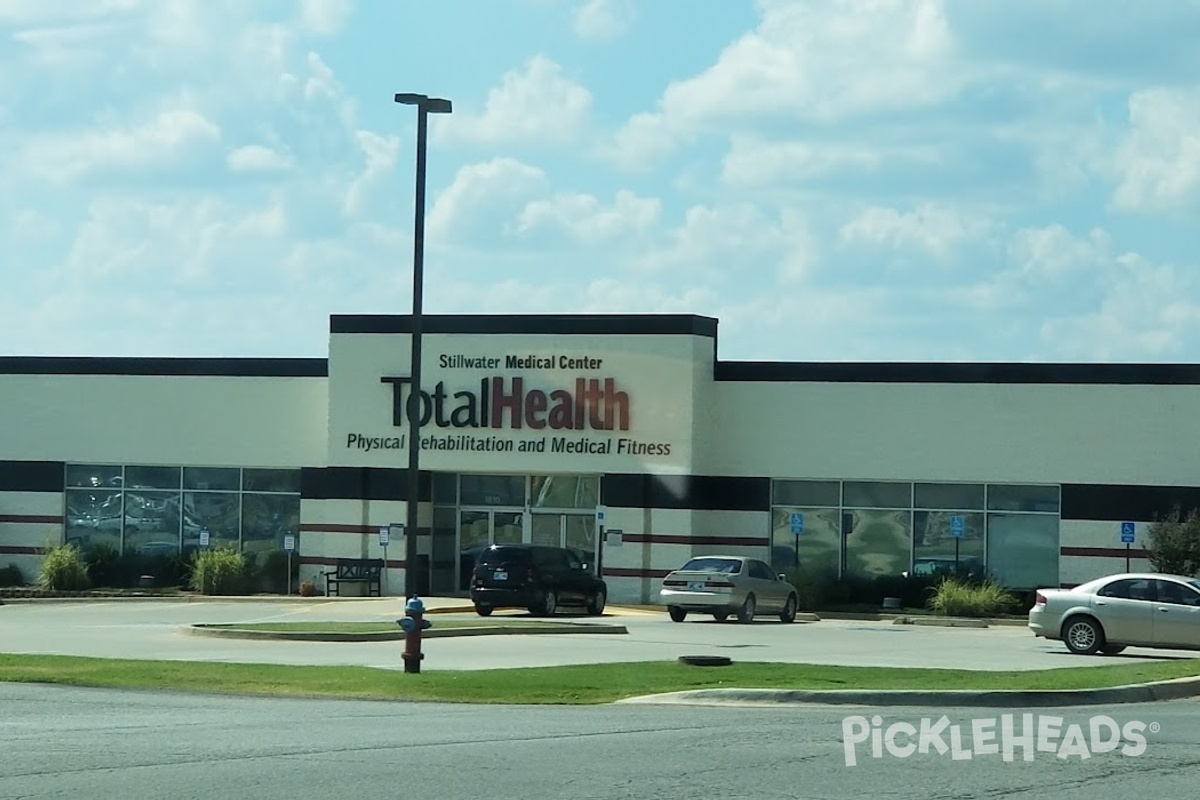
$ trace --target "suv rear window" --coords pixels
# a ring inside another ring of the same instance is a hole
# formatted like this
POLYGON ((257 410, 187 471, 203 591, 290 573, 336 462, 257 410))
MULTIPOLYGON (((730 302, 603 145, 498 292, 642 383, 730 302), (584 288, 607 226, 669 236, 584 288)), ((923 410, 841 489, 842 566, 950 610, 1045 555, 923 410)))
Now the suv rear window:
POLYGON ((526 564, 529 560, 529 551, 521 548, 490 548, 482 552, 479 561, 479 565, 490 566, 498 566, 520 564, 526 564))

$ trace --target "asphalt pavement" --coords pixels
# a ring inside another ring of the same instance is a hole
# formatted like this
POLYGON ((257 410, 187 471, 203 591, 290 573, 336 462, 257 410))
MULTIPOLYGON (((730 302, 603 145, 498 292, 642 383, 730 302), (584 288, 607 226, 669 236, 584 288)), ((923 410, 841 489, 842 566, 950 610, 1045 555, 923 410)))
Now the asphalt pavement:
MULTIPOLYGON (((559 618, 585 624, 601 622, 624 624, 629 634, 531 635, 442 638, 425 640, 423 670, 458 670, 675 659, 681 655, 714 654, 746 661, 822 663, 861 666, 939 667, 978 670, 1028 670, 1196 657, 1192 653, 1131 649, 1116 657, 1080 657, 1069 654, 1062 644, 1036 639, 1023 626, 1000 626, 984 629, 894 625, 890 623, 834 620, 786 625, 769 618, 747 625, 703 619, 672 623, 663 612, 615 608, 601 618, 563 614, 559 618)), ((103 600, 51 603, 10 603, 0 606, 0 652, 200 661, 363 666, 400 669, 401 642, 306 642, 211 639, 186 633, 191 624, 270 621, 395 620, 404 615, 402 599, 340 601, 317 598, 310 601, 208 601, 204 602, 103 600)), ((472 614, 429 615, 435 627, 440 619, 479 619, 472 614)), ((498 612, 491 619, 509 616, 528 618, 527 612, 498 612)))
POLYGON ((1194 797, 1200 735, 1200 705, 1195 701, 1104 709, 1041 709, 1027 723, 1018 713, 1015 734, 1029 733, 1030 751, 1011 737, 998 739, 995 753, 973 732, 1003 729, 1002 711, 919 708, 873 710, 868 708, 504 707, 387 702, 253 698, 0 684, 0 744, 0 800, 39 798, 164 798, 194 800, 396 797, 457 800, 707 798, 841 800, 850 797, 926 800, 1005 798, 1009 800, 1093 800, 1097 797, 1194 797), (879 758, 872 754, 873 731, 880 731, 879 758), (922 726, 930 732, 923 752, 918 743, 922 726), (1011 743, 1014 760, 1004 760, 1004 741, 1011 743))

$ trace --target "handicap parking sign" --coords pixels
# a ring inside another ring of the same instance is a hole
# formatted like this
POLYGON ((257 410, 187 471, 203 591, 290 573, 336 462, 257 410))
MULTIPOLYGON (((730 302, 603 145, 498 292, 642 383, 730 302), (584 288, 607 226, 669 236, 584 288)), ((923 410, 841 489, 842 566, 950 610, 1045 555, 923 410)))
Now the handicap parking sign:
POLYGON ((1136 531, 1134 522, 1123 522, 1121 526, 1121 543, 1133 543, 1135 540, 1135 535, 1136 531))
POLYGON ((950 533, 953 538, 963 538, 965 531, 965 517, 958 515, 950 517, 950 533))
POLYGON ((790 529, 793 534, 798 534, 803 533, 804 527, 804 515, 800 512, 792 512, 790 515, 790 529))

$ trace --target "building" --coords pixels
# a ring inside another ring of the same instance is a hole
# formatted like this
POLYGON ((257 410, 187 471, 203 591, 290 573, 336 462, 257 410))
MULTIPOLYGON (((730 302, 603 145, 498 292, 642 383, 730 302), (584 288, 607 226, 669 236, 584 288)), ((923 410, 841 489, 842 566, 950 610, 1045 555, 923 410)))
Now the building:
MULTIPOLYGON (((846 574, 887 575, 957 558, 981 564, 1013 588, 1076 583, 1131 566, 1144 569, 1146 525, 1175 506, 1200 507, 1200 457, 1190 416, 1200 405, 1200 366, 1188 365, 827 363, 719 361, 716 319, 691 315, 425 316, 417 584, 437 595, 462 593, 474 552, 490 542, 557 542, 589 552, 609 582, 612 601, 653 601, 659 577, 694 554, 732 552, 846 574), (1122 523, 1134 523, 1134 543, 1122 542, 1122 523)), ((313 579, 340 557, 384 557, 378 530, 405 520, 410 316, 339 315, 331 317, 328 359, 0 358, 0 567, 11 561, 32 577, 46 543, 106 541, 124 549, 186 551, 204 539, 259 552, 281 550, 286 535, 295 536, 302 579, 313 579)), ((392 538, 387 556, 387 594, 404 591, 404 542, 392 538)))

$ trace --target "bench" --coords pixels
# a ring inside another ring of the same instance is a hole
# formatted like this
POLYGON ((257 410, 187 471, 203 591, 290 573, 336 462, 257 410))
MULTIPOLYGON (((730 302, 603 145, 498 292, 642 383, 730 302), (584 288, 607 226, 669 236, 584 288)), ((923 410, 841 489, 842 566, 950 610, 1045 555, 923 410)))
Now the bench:
POLYGON ((340 596, 340 583, 367 583, 367 596, 376 597, 381 597, 381 576, 384 563, 382 559, 338 559, 334 570, 323 572, 325 580, 327 596, 340 596))

